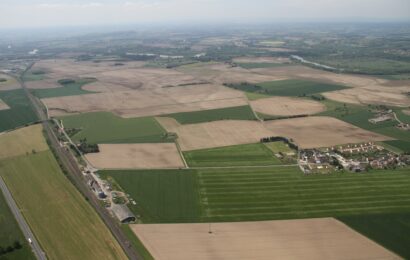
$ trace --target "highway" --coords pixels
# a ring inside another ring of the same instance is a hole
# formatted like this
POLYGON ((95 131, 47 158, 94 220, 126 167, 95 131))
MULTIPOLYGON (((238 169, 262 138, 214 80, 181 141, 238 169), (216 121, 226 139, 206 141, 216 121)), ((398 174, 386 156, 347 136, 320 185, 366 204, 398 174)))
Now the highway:
MULTIPOLYGON (((133 248, 130 242, 116 221, 102 205, 94 193, 90 190, 74 156, 65 147, 61 147, 58 138, 53 130, 53 125, 51 124, 40 100, 32 95, 22 79, 24 74, 24 72, 19 78, 16 78, 21 85, 30 101, 38 116, 38 117, 42 124, 49 141, 51 147, 58 157, 65 170, 67 169, 68 177, 75 186, 93 207, 116 239, 130 260, 131 259, 143 259, 139 253, 133 248)), ((26 72, 30 69, 33 64, 27 67, 26 72)))
POLYGON ((4 195, 5 199, 19 226, 24 236, 28 241, 29 237, 31 241, 31 243, 29 243, 37 259, 41 260, 45 260, 47 259, 44 252, 42 250, 34 235, 26 222, 14 200, 11 194, 3 180, 1 176, 0 177, 0 188, 4 195))

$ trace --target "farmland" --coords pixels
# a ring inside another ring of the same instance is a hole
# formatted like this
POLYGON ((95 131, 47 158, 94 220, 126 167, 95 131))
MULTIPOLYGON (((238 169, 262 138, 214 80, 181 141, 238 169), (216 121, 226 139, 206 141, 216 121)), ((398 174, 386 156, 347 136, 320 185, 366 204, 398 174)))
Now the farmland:
POLYGON ((19 206, 23 211, 24 216, 41 244, 49 259, 75 258, 80 259, 99 259, 103 257, 107 259, 125 259, 123 252, 98 216, 74 187, 69 182, 63 174, 50 151, 45 151, 30 155, 17 157, 0 162, 0 170, 5 181, 19 206), (106 237, 102 241, 100 237, 106 237))
POLYGON ((397 256, 351 229, 342 223, 332 218, 320 218, 316 219, 286 220, 251 222, 235 222, 215 223, 211 225, 194 223, 190 224, 165 224, 131 225, 132 228, 157 260, 167 259, 171 260, 190 259, 214 259, 216 255, 221 259, 376 259, 397 259, 397 256), (180 244, 184 244, 184 250, 179 250, 180 244))
POLYGON ((0 110, 0 132, 16 128, 37 121, 37 117, 31 106, 29 101, 22 89, 15 89, 17 90, 0 91, 0 99, 10 107, 10 109, 0 110))
POLYGON ((6 202, 2 193, 0 192, 0 246, 2 249, 1 251, 5 250, 9 246, 13 246, 16 240, 23 246, 19 249, 16 249, 12 252, 6 253, 0 252, 0 259, 11 259, 9 260, 18 259, 35 259, 31 252, 31 249, 25 238, 20 230, 18 225, 13 216, 6 202))
POLYGON ((82 130, 71 137, 75 141, 86 138, 89 143, 139 143, 172 142, 172 139, 167 138, 165 131, 155 119, 150 117, 142 118, 124 119, 107 112, 96 112, 63 117, 61 119, 63 122, 65 128, 77 128, 82 130))
POLYGON ((410 231, 410 213, 406 212, 407 213, 383 214, 376 214, 370 215, 366 214, 362 215, 339 217, 339 219, 357 231, 387 248, 397 253, 406 259, 410 259, 410 250, 408 246, 410 243, 410 239, 408 235, 410 231))
POLYGON ((255 84, 244 83, 238 84, 228 84, 229 87, 247 92, 251 92, 270 95, 275 96, 303 96, 332 91, 346 89, 347 87, 340 85, 302 80, 298 80, 292 79, 290 80, 282 80, 266 82, 255 84))
POLYGON ((200 208, 198 196, 195 171, 189 170, 124 170, 120 171, 98 171, 102 176, 106 178, 110 176, 133 198, 138 199, 138 205, 134 206, 130 205, 130 209, 140 216, 143 223, 161 223, 184 222, 195 222, 199 220, 200 214, 200 208))
POLYGON ((171 117, 177 120, 181 124, 190 124, 221 120, 256 120, 255 116, 252 110, 249 106, 237 106, 239 107, 234 107, 218 109, 206 110, 200 111, 179 113, 164 115, 166 117, 171 117))
POLYGON ((45 98, 56 97, 67 96, 80 95, 94 93, 96 92, 87 91, 83 90, 82 87, 87 84, 95 81, 95 79, 91 78, 86 78, 84 79, 73 80, 67 79, 59 80, 59 82, 58 82, 61 86, 62 87, 55 88, 39 89, 33 90, 34 95, 40 98, 45 98))
MULTIPOLYGON (((373 124, 368 121, 369 119, 374 117, 374 113, 370 112, 375 107, 370 105, 366 106, 362 105, 347 104, 343 104, 335 101, 325 100, 324 103, 327 107, 327 111, 320 113, 319 115, 331 116, 352 124, 361 128, 368 130, 403 141, 403 143, 396 142, 392 141, 390 144, 394 146, 399 145, 406 150, 407 144, 410 140, 410 133, 402 130, 397 129, 395 126, 398 123, 394 121, 389 121, 376 124, 373 124)), ((401 113, 397 116, 405 122, 409 122, 407 115, 401 113)), ((400 110, 393 108, 395 112, 400 110)))
POLYGON ((224 147, 184 152, 184 156, 189 166, 194 167, 204 167, 227 166, 245 166, 268 165, 281 164, 281 161, 275 157, 271 150, 261 143, 254 144, 249 144, 224 147))

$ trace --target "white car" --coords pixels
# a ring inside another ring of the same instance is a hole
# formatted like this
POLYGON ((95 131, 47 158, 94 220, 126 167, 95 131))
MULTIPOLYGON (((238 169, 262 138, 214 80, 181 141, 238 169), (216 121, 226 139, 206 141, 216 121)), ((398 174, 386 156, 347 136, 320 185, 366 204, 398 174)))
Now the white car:
POLYGON ((32 243, 32 242, 31 238, 28 238, 28 241, 31 245, 32 243))

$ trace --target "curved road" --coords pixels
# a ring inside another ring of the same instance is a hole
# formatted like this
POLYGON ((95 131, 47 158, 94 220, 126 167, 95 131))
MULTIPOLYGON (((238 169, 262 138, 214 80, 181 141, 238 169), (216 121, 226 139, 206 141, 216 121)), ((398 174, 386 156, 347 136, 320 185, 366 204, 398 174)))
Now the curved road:
POLYGON ((1 176, 0 179, 0 188, 2 191, 4 195, 5 199, 15 218, 16 219, 19 226, 24 235, 27 241, 30 237, 31 243, 29 243, 37 259, 41 260, 45 260, 47 259, 44 252, 42 250, 34 235, 30 229, 24 218, 21 213, 12 196, 2 178, 1 176))

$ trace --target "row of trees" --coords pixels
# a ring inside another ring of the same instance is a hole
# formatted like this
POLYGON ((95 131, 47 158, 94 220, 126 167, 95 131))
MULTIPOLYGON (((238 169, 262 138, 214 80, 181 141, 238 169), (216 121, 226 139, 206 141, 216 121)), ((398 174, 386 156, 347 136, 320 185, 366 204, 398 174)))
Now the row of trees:
POLYGON ((4 247, 0 246, 0 256, 10 253, 16 250, 18 250, 22 248, 22 246, 20 242, 16 240, 13 244, 6 247, 4 247))
POLYGON ((265 137, 260 139, 260 142, 263 143, 274 142, 281 141, 287 144, 288 144, 289 147, 295 150, 297 150, 299 149, 297 145, 293 143, 293 141, 285 137, 277 136, 273 136, 269 137, 265 137))

